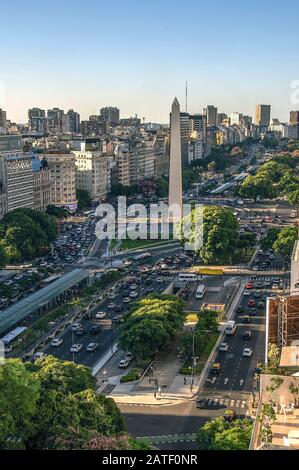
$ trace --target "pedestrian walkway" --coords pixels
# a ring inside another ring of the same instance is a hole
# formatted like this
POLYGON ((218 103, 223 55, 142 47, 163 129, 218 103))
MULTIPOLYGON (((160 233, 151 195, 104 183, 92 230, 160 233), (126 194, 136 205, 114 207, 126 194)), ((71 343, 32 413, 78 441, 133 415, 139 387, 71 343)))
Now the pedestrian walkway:
POLYGON ((219 408, 223 407, 230 408, 244 409, 247 407, 246 402, 246 400, 238 399, 222 398, 206 397, 205 395, 204 399, 206 400, 205 403, 204 408, 219 408))

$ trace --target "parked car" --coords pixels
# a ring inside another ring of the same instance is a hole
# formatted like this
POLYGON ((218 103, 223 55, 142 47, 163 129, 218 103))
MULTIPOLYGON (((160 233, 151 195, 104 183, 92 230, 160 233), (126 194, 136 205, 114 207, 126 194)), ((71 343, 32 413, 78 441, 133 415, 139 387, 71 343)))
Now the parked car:
POLYGON ((127 368, 129 366, 130 362, 128 359, 124 359, 120 360, 119 364, 119 368, 127 368))
POLYGON ((57 347, 61 345, 63 343, 63 339, 61 338, 54 338, 51 342, 51 346, 53 347, 57 347))

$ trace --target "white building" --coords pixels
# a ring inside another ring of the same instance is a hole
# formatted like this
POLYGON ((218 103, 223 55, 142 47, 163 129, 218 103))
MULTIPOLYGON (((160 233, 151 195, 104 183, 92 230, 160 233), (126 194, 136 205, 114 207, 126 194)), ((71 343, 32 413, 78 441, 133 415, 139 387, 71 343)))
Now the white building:
POLYGON ((81 143, 81 151, 74 151, 76 170, 76 188, 88 191, 92 200, 92 202, 96 204, 105 200, 107 195, 107 190, 109 182, 109 176, 108 157, 99 150, 86 150, 85 143, 81 143))

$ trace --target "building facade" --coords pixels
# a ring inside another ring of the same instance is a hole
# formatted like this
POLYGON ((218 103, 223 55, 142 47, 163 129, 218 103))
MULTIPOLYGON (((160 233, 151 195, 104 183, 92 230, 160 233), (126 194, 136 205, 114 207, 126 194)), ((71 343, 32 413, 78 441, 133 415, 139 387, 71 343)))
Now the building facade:
POLYGON ((118 124, 119 122, 120 116, 120 112, 118 108, 116 107, 105 107, 100 110, 100 115, 103 121, 107 123, 108 125, 113 124, 118 124))
POLYGON ((72 212, 77 209, 76 186, 76 174, 75 157, 73 154, 59 153, 55 152, 53 153, 47 153, 45 156, 49 166, 51 183, 51 204, 60 207, 64 207, 72 212))
POLYGON ((108 165, 108 157, 100 151, 95 151, 85 150, 85 146, 83 143, 80 151, 74 151, 76 170, 76 188, 86 190, 89 194, 94 204, 104 201, 107 195, 107 190, 109 182, 108 165))

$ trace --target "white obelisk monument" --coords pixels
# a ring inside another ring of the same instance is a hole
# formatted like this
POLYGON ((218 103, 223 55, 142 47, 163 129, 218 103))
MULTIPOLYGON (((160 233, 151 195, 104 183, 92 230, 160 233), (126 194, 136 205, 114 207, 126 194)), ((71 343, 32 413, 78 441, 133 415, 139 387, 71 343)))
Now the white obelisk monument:
POLYGON ((169 222, 178 222, 182 217, 182 169, 181 146, 180 110, 180 106, 176 97, 172 103, 171 118, 170 152, 169 188, 169 202, 168 200, 169 208, 169 222))

